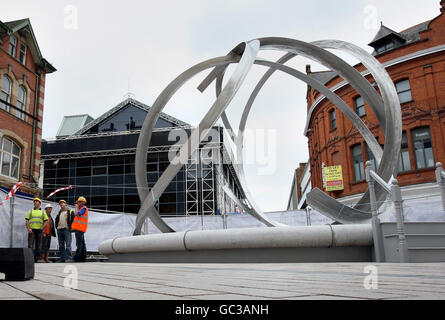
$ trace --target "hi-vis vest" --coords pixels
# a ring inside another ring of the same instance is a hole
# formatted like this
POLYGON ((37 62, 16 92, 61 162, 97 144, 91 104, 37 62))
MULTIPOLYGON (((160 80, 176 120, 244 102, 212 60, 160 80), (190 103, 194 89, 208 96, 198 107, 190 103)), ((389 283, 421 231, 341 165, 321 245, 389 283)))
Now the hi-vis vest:
POLYGON ((41 209, 37 210, 33 209, 28 212, 29 218, 29 227, 32 229, 41 229, 43 225, 44 221, 44 213, 41 209))
POLYGON ((85 207, 85 211, 84 215, 80 216, 75 216, 71 226, 71 230, 76 230, 81 231, 85 233, 87 231, 88 225, 88 208, 85 206, 80 209, 84 209, 85 207))

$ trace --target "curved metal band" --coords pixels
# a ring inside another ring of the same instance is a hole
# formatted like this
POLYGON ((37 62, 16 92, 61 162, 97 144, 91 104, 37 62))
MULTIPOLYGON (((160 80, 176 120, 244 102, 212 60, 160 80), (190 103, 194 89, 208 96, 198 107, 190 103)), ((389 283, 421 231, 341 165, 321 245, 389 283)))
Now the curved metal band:
MULTIPOLYGON (((234 166, 241 185, 251 207, 243 208, 250 214, 267 225, 271 226, 270 222, 264 215, 261 209, 255 203, 251 194, 248 190, 248 185, 245 179, 244 170, 242 166, 243 152, 242 154, 244 132, 250 110, 255 98, 269 77, 277 70, 284 72, 310 85, 323 94, 345 114, 358 129, 365 139, 368 144, 379 150, 376 158, 380 160, 382 153, 382 149, 368 128, 357 114, 339 97, 320 82, 309 76, 290 67, 278 63, 274 63, 266 60, 256 60, 255 64, 271 67, 256 86, 245 108, 240 122, 238 138, 236 140, 237 154, 237 158, 239 165, 234 166)), ((286 60, 291 55, 287 55, 278 61, 286 60)))
MULTIPOLYGON (((163 232, 175 232, 162 219, 154 207, 154 199, 158 199, 166 189, 171 180, 176 176, 183 164, 179 163, 175 164, 171 163, 164 172, 150 192, 152 193, 152 198, 147 195, 148 184, 146 172, 147 151, 154 126, 159 117, 160 113, 174 93, 186 82, 198 73, 206 69, 232 62, 237 62, 238 58, 224 57, 212 59, 197 65, 188 70, 182 74, 169 85, 158 98, 148 113, 141 131, 137 147, 136 162, 136 176, 139 193, 142 204, 137 217, 134 235, 140 234, 144 219, 148 215, 155 226, 163 232)), ((180 154, 186 154, 188 159, 199 147, 202 133, 211 128, 236 94, 254 62, 259 48, 259 41, 254 40, 247 43, 242 56, 234 73, 217 99, 198 127, 192 131, 192 135, 180 149, 180 154)))
MULTIPOLYGON (((377 161, 382 163, 382 168, 394 170, 394 164, 387 165, 388 154, 391 154, 391 149, 386 149, 386 157, 382 158, 382 149, 371 132, 356 113, 337 96, 322 84, 316 81, 304 74, 293 69, 281 68, 275 64, 266 73, 254 89, 244 110, 240 123, 239 131, 237 139, 237 155, 242 165, 243 134, 249 113, 252 105, 257 95, 265 83, 275 71, 277 69, 283 70, 287 69, 288 73, 311 85, 327 97, 350 119, 353 124, 359 131, 370 148, 377 161)), ((370 96, 377 95, 375 91, 369 83, 353 68, 337 57, 324 50, 318 52, 311 45, 316 45, 323 46, 323 42, 317 42, 310 45, 288 39, 276 38, 272 38, 279 44, 272 44, 271 38, 268 38, 268 49, 280 49, 280 43, 294 42, 300 45, 292 49, 307 57, 306 50, 311 50, 317 52, 317 62, 318 61, 332 68, 335 65, 344 67, 341 73, 346 79, 351 78, 358 77, 363 80, 360 87, 356 88, 358 92, 364 92, 370 96), (326 63, 324 60, 323 54, 329 59, 326 63)), ((252 207, 246 210, 258 219, 264 222, 264 217, 261 211, 255 204, 248 191, 248 187, 245 181, 243 168, 241 167, 237 172, 246 195, 252 207)), ((357 210, 354 215, 354 210, 346 209, 346 215, 354 216, 354 220, 360 217, 366 219, 370 216, 365 212, 357 210)), ((217 95, 220 90, 218 87, 221 85, 225 70, 225 68, 219 68, 220 75, 213 75, 218 78, 216 89, 217 95)), ((297 53, 294 52, 285 54, 277 63, 284 63, 293 57, 297 53)), ((374 108, 378 113, 382 113, 388 114, 384 107, 383 103, 377 102, 374 108)), ((371 55, 371 60, 365 55, 365 65, 374 66, 379 64, 371 55)), ((368 194, 364 194, 360 204, 367 201, 368 194)), ((230 124, 227 119, 224 123, 227 129, 231 129, 230 124)), ((381 189, 377 196, 384 196, 383 191, 381 189)), ((386 122, 380 123, 382 127, 386 127, 386 122)), ((313 204, 315 208, 320 208, 320 205, 313 204)), ((330 200, 335 200, 323 193, 330 200)), ((265 65, 273 65, 270 63, 265 63, 265 65)), ((385 120, 390 120, 387 115, 385 120)), ((291 49, 289 44, 287 50, 291 49)), ((314 58, 311 54, 310 58, 314 58)))
MULTIPOLYGON (((291 39, 281 38, 262 38, 237 47, 227 56, 209 60, 189 69, 171 83, 157 99, 147 116, 139 138, 136 159, 136 177, 142 205, 136 223, 135 234, 139 234, 146 214, 163 233, 173 231, 162 219, 154 207, 155 200, 159 198, 183 165, 171 163, 151 191, 152 196, 148 197, 148 186, 146 172, 146 153, 154 126, 162 110, 173 94, 186 82, 204 69, 215 68, 198 87, 202 92, 216 77, 216 86, 217 100, 201 122, 198 128, 192 131, 192 135, 179 151, 185 161, 199 148, 202 133, 209 128, 221 117, 226 128, 232 129, 224 111, 238 90, 253 63, 270 67, 256 87, 244 109, 238 135, 235 139, 238 157, 241 161, 241 166, 234 166, 246 195, 245 210, 268 226, 275 226, 279 224, 268 220, 252 199, 246 183, 242 163, 243 135, 252 104, 264 84, 276 70, 285 72, 311 85, 323 94, 349 118, 363 136, 377 160, 381 160, 381 171, 384 175, 397 171, 398 157, 387 147, 391 146, 400 152, 401 138, 401 123, 400 106, 397 114, 397 93, 389 76, 377 60, 366 52, 346 43, 338 41, 320 41, 310 44, 291 39), (358 91, 374 112, 384 130, 387 144, 383 153, 375 138, 360 118, 334 93, 321 83, 303 73, 282 64, 297 54, 313 59, 336 71, 358 91), (350 52, 361 60, 374 76, 382 92, 383 99, 376 92, 367 80, 353 67, 321 47, 340 49, 350 52), (289 52, 275 63, 263 60, 254 60, 260 49, 284 50, 289 52), (239 59, 240 63, 225 88, 221 90, 224 74, 229 64, 238 62, 239 59), (238 55, 242 53, 241 60, 238 55)), ((342 206, 343 217, 345 221, 360 221, 368 218, 370 213, 342 206)), ((315 189, 312 193, 319 196, 319 209, 329 203, 334 207, 340 205, 337 201, 325 195, 324 200, 315 189)))

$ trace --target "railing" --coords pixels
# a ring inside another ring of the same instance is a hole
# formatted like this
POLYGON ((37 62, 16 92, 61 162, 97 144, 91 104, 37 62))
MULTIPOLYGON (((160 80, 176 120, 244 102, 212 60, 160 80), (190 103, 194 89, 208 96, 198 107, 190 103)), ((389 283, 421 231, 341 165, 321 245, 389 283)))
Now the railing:
POLYGON ((436 179, 440 189, 442 204, 445 213, 445 172, 442 168, 442 163, 438 162, 436 165, 436 179))
POLYGON ((397 180, 393 177, 387 184, 375 171, 375 167, 371 161, 367 161, 366 166, 366 178, 369 188, 370 200, 372 215, 372 223, 374 246, 376 258, 376 262, 385 262, 385 257, 383 239, 383 234, 378 216, 378 210, 375 189, 375 182, 382 186, 391 196, 395 208, 397 225, 397 231, 399 243, 399 258, 401 263, 405 263, 409 262, 408 250, 404 228, 402 199, 400 187, 397 180))
POLYGON ((5 110, 7 109, 1 108, 0 109, 5 111, 18 118, 26 122, 31 125, 32 125, 34 121, 40 122, 40 120, 32 115, 8 102, 0 99, 0 104, 8 106, 11 109, 11 108, 17 112, 15 113, 11 112, 11 110, 5 110), (32 119, 32 121, 31 121, 27 119, 32 119))

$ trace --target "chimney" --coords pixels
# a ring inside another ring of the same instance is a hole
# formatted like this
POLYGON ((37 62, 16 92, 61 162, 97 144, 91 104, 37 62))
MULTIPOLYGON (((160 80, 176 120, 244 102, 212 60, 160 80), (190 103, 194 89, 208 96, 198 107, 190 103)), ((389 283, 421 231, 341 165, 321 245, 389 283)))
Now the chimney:
POLYGON ((441 10, 440 8, 441 13, 445 13, 445 0, 441 0, 440 4, 441 6, 441 10))
MULTIPOLYGON (((311 70, 311 65, 309 64, 307 65, 306 66, 306 74, 310 75, 312 73, 311 70)), ((443 0, 444 1, 445 3, 445 0, 443 0)))

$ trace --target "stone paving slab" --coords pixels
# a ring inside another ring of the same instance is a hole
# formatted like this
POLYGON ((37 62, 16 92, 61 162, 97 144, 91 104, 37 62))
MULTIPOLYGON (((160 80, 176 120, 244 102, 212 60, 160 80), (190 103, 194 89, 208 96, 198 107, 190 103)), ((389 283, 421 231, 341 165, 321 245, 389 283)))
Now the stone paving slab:
POLYGON ((286 264, 155 264, 111 263, 64 264, 36 264, 35 280, 23 282, 6 282, 0 274, 0 300, 27 299, 56 300, 71 299, 94 300, 112 299, 121 300, 274 300, 332 300, 353 299, 382 300, 421 300, 426 299, 445 300, 445 263, 427 264, 372 264, 376 267, 378 288, 369 290, 364 287, 365 278, 370 275, 364 272, 364 268, 369 265, 364 263, 286 264), (64 282, 72 270, 76 270, 77 288, 70 290, 64 287, 64 282))

